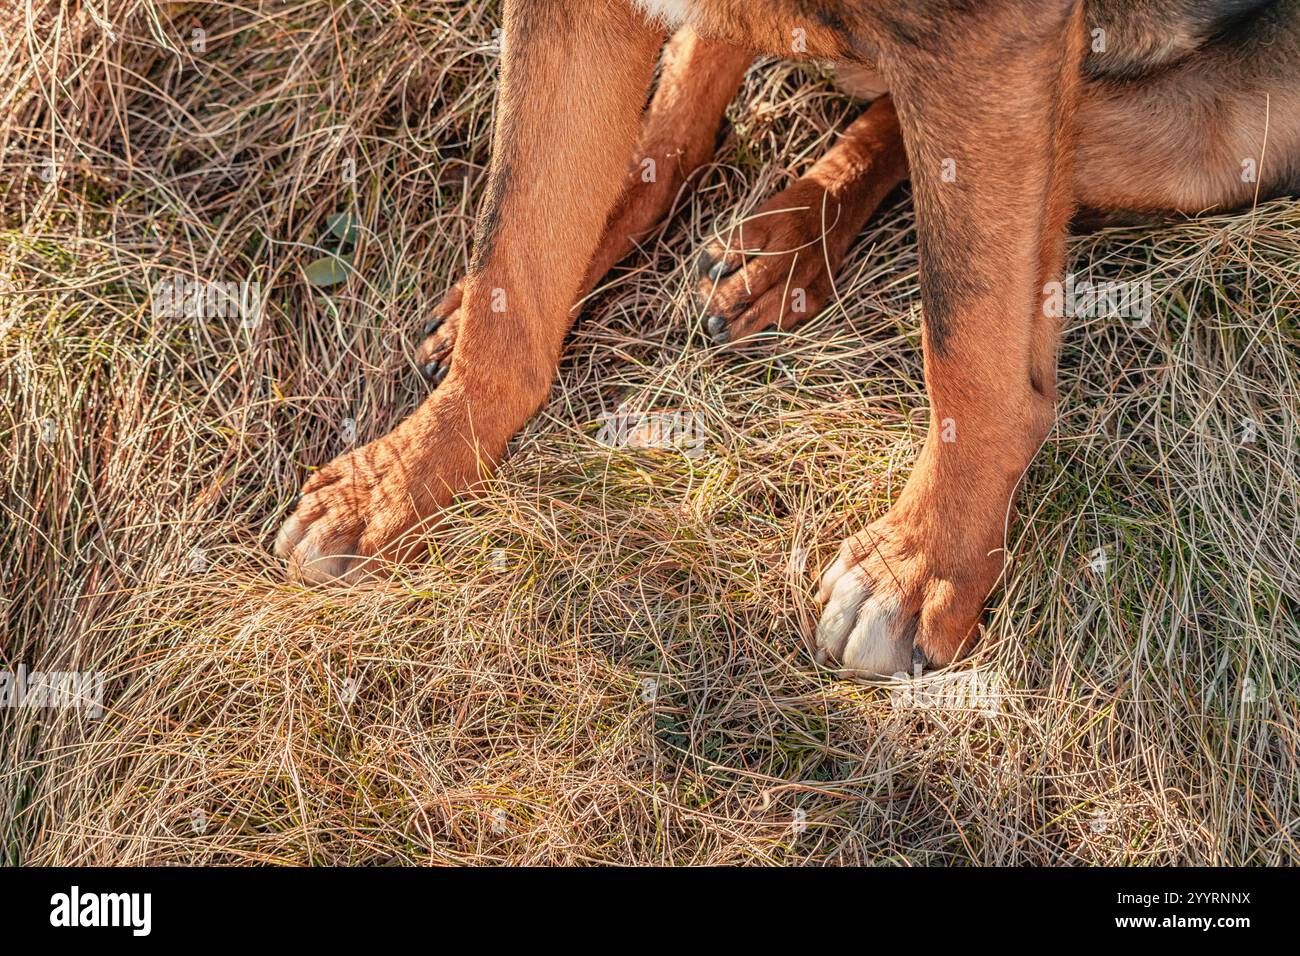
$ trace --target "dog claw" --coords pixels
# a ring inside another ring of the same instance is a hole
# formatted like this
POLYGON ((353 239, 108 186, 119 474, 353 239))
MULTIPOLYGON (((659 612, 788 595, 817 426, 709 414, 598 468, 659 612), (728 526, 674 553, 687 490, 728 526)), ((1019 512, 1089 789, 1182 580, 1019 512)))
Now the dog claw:
POLYGON ((701 254, 698 261, 698 270, 699 274, 715 282, 733 273, 739 268, 738 264, 730 263, 725 259, 716 257, 710 250, 706 249, 701 254))
POLYGON ((713 315, 708 318, 706 322, 706 326, 711 339, 716 344, 725 344, 730 338, 730 331, 725 318, 719 315, 713 315))
POLYGON ((449 363, 435 359, 426 363, 421 369, 422 376, 430 383, 435 386, 441 383, 446 377, 450 368, 449 363))
POLYGON ((435 316, 424 324, 423 329, 423 333, 426 337, 434 333, 444 322, 446 316, 435 316))

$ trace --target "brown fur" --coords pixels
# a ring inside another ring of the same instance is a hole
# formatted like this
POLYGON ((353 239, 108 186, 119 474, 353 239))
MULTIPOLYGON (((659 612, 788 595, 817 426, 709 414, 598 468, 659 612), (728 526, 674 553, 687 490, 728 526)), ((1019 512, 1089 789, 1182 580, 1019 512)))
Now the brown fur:
POLYGON ((506 0, 506 49, 490 183, 471 273, 447 298, 444 320, 421 349, 442 386, 391 435, 332 463, 306 483, 304 501, 283 529, 277 549, 308 579, 356 578, 368 556, 400 557, 399 537, 476 483, 547 394, 574 303, 664 215, 692 171, 710 155, 723 111, 754 52, 845 60, 861 84, 889 89, 809 172, 703 257, 700 293, 714 311, 708 326, 719 340, 740 338, 769 325, 788 327, 806 316, 790 310, 792 288, 808 292, 810 316, 828 300, 835 267, 865 220, 894 185, 910 173, 917 207, 926 385, 931 399, 931 428, 912 474, 893 509, 848 541, 841 553, 874 593, 888 593, 911 623, 917 647, 931 662, 948 663, 968 648, 986 597, 1001 573, 1003 543, 1017 483, 1053 423, 1058 325, 1043 309, 1043 285, 1062 276, 1067 228, 1078 205, 1106 211, 1155 212, 1237 206, 1300 183, 1300 13, 1294 0, 1265 7, 1251 0, 1148 0, 1127 6, 1112 0, 921 0, 906 4, 884 0, 695 0, 693 29, 683 28, 670 43, 662 82, 636 133, 659 39, 656 29, 621 1, 506 0), (1114 51, 1090 49, 1094 14, 1114 18, 1114 51), (643 157, 655 157, 661 179, 649 185, 638 178, 643 157), (1242 182, 1242 160, 1261 157, 1259 183, 1242 182))

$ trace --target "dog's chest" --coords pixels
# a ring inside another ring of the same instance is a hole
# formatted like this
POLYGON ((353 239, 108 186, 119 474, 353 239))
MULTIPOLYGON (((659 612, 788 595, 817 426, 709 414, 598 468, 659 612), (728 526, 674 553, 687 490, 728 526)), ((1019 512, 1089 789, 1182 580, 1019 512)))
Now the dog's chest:
POLYGON ((646 16, 662 23, 669 28, 675 28, 689 22, 692 17, 695 0, 633 0, 634 6, 641 10, 646 16))

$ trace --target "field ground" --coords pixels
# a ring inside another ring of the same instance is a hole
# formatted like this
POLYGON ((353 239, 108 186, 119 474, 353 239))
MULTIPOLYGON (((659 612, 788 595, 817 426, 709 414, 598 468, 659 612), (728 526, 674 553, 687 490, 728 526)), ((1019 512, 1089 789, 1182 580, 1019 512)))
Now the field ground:
POLYGON ((712 165, 666 225, 595 293, 576 329, 550 403, 518 439, 487 500, 456 507, 427 561, 374 590, 309 592, 284 583, 267 546, 304 476, 348 445, 386 432, 425 392, 410 358, 417 328, 464 265, 490 139, 495 10, 485 3, 251 2, 157 6, 148 0, 88 5, 29 0, 0 15, 0 360, 3 364, 0 667, 104 672, 106 712, 0 710, 0 845, 6 863, 511 863, 1254 864, 1299 862, 1300 632, 1300 202, 1156 229, 1109 232, 1074 243, 1076 273, 1153 283, 1153 320, 1078 319, 1064 337, 1061 422, 1026 476, 1005 585, 992 597, 982 647, 972 661, 914 684, 855 685, 816 668, 797 636, 813 617, 813 578, 844 536, 886 508, 906 474, 924 428, 912 206, 901 194, 867 228, 839 279, 837 304, 796 333, 766 336, 739 354, 706 347, 690 297, 690 262, 704 243, 808 165, 856 110, 815 67, 766 62, 752 69, 712 165), (155 318, 149 290, 174 275, 260 283, 269 301, 261 324, 155 318), (687 414, 703 439, 696 452, 603 445, 601 415, 619 408, 687 414), (356 264, 344 282, 314 287, 306 267, 339 250, 356 264))

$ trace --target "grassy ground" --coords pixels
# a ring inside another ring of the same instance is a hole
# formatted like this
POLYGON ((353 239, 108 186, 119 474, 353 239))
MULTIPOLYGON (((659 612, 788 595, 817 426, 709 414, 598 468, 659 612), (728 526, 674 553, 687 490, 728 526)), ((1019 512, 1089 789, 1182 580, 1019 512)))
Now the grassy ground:
POLYGON ((1028 474, 1005 586, 992 596, 983 645, 973 661, 915 684, 854 685, 815 668, 797 636, 812 618, 812 579, 844 536, 887 507, 918 448, 927 406, 920 375, 913 215, 905 195, 872 221, 840 278, 840 303, 796 334, 767 337, 739 355, 706 348, 695 327, 686 264, 705 241, 812 161, 854 109, 815 69, 768 63, 752 70, 712 166, 666 227, 596 293, 577 329, 549 404, 520 437, 487 502, 458 507, 426 564, 401 570, 390 588, 308 592, 283 583, 267 545, 304 475, 357 439, 380 436, 422 397, 411 335, 465 263, 491 119, 494 9, 487 3, 256 2, 159 6, 138 0, 82 7, 31 0, 0 16, 0 359, 3 363, 0 669, 95 670, 108 676, 102 719, 71 710, 0 710, 0 846, 7 863, 420 863, 457 861, 663 863, 1297 863, 1300 538, 1300 204, 1280 201, 1241 215, 1078 241, 1075 272, 1152 281, 1156 314, 1148 326, 1110 317, 1073 321, 1064 339, 1061 422, 1028 474), (153 284, 174 274, 262 284, 270 299, 261 325, 154 317, 153 284), (619 407, 691 413, 705 436, 698 454, 601 444, 601 414, 619 407), (329 227, 338 213, 354 216, 356 274, 333 287, 312 286, 304 268, 341 245, 329 227))

